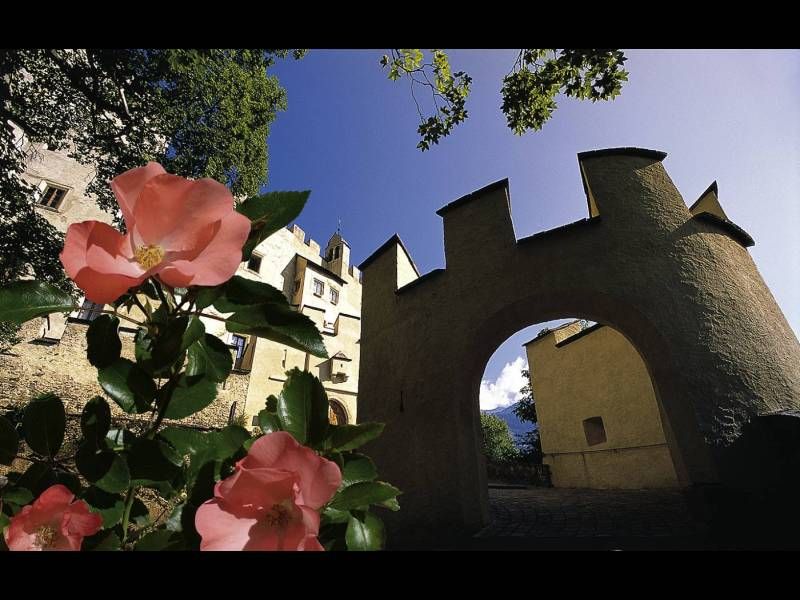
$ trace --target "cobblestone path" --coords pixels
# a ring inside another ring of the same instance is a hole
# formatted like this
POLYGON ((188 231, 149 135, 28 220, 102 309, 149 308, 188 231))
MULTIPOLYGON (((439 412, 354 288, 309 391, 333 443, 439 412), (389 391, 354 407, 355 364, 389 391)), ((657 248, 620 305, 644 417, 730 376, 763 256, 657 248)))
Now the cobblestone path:
POLYGON ((517 489, 491 487, 489 491, 490 524, 476 535, 469 545, 471 549, 644 549, 696 548, 703 546, 704 529, 691 520, 686 502, 680 491, 666 490, 599 490, 543 488, 517 489))

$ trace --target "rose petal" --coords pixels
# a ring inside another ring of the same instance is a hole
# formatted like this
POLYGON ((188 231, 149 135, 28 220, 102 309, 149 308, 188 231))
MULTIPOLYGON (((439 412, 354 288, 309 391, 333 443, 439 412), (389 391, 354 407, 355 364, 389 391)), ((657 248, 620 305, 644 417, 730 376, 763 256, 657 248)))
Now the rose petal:
POLYGON ((249 540, 249 531, 257 521, 251 518, 239 518, 221 508, 218 500, 212 499, 202 504, 197 510, 195 518, 195 526, 202 539, 200 547, 201 550, 243 550, 249 540))
POLYGON ((149 162, 143 167, 128 170, 115 178, 111 180, 111 186, 122 212, 128 231, 132 231, 134 224, 134 211, 137 201, 142 189, 147 182, 155 177, 166 173, 162 166, 155 162, 149 162))
POLYGON ((170 261, 158 275, 166 283, 174 287, 185 287, 189 285, 214 286, 225 282, 234 275, 242 259, 242 248, 249 234, 251 226, 249 218, 232 211, 221 220, 219 229, 204 249, 193 260, 180 260, 170 261))
POLYGON ((220 183, 208 178, 195 181, 169 174, 164 174, 153 178, 146 183, 139 196, 134 211, 135 228, 144 243, 158 245, 168 251, 189 251, 197 248, 201 242, 209 243, 203 234, 205 227, 218 221, 233 211, 234 201, 230 191, 220 183))
POLYGON ((336 463, 320 457, 309 448, 302 446, 287 432, 273 432, 257 439, 252 445, 248 454, 239 464, 244 468, 274 468, 297 473, 299 486, 301 491, 301 503, 313 509, 318 509, 328 502, 341 484, 341 471, 336 463))

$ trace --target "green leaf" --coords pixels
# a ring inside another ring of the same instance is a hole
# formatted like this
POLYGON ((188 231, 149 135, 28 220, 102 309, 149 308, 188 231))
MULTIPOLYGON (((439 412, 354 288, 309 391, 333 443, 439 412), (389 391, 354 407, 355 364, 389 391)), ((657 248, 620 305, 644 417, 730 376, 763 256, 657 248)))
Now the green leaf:
POLYGON ((184 334, 181 347, 181 351, 185 351, 198 340, 202 338, 205 333, 205 327, 200 318, 196 316, 192 316, 189 320, 189 322, 184 334))
POLYGON ((140 413, 145 412, 149 409, 156 394, 156 387, 150 376, 139 366, 127 359, 119 358, 114 363, 98 371, 98 380, 103 390, 127 413, 140 413))
POLYGON ((280 290, 266 283, 250 279, 238 275, 233 277, 220 287, 220 295, 214 300, 214 307, 221 312, 225 313, 234 312, 244 308, 270 304, 288 305, 284 295, 280 290))
POLYGON ((368 481, 354 484, 339 491, 330 503, 330 507, 340 510, 347 510, 356 509, 373 504, 378 504, 395 497, 402 492, 388 483, 377 481, 368 481))
POLYGON ((110 493, 117 493, 127 490, 131 483, 131 475, 128 464, 122 456, 110 450, 103 449, 99 450, 89 442, 80 446, 75 456, 75 463, 78 470, 88 481, 101 490, 110 493))
POLYGON ((327 505, 321 514, 322 523, 347 523, 351 516, 349 511, 344 511, 335 509, 327 505))
POLYGON ((134 434, 125 429, 110 429, 106 435, 105 440, 111 450, 119 451, 129 449, 136 438, 134 434))
POLYGON ((135 486, 148 486, 161 482, 168 482, 174 479, 180 472, 180 466, 184 460, 165 442, 157 440, 139 439, 133 444, 128 456, 128 461, 131 477, 131 484, 135 486))
POLYGON ((190 376, 182 375, 172 391, 171 398, 165 412, 165 417, 171 419, 181 419, 189 416, 209 406, 216 399, 217 389, 217 384, 206 376, 190 376))
MULTIPOLYGON (((190 429, 175 427, 168 427, 159 432, 159 437, 165 440, 182 456, 189 455, 189 465, 186 475, 188 487, 192 487, 204 467, 209 466, 211 474, 218 473, 222 462, 235 456, 241 449, 244 443, 250 439, 250 433, 245 429, 235 425, 230 425, 219 431, 202 432, 190 429)), ((209 497, 204 497, 199 502, 205 501, 209 497)))
POLYGON ((117 317, 103 314, 99 316, 91 322, 86 332, 87 344, 87 356, 90 363, 94 366, 100 368, 107 367, 120 357, 121 351, 121 341, 118 334, 119 322, 117 317))
POLYGON ((310 373, 294 368, 289 372, 278 400, 277 413, 282 430, 290 432, 301 445, 312 445, 323 440, 327 434, 329 426, 328 415, 328 398, 320 381, 310 373))
POLYGON ((222 295, 223 291, 222 286, 216 286, 212 287, 199 287, 196 298, 195 303, 197 309, 201 310, 211 305, 222 295))
POLYGON ((15 428, 9 420, 4 417, 0 416, 0 464, 6 465, 10 465, 13 461, 18 451, 19 443, 19 437, 15 428))
POLYGON ((71 296, 48 283, 31 280, 13 282, 0 288, 0 321, 8 321, 18 324, 23 323, 36 317, 58 312, 64 313, 73 311, 77 308, 71 296))
POLYGON ((378 423, 371 422, 355 425, 331 425, 329 435, 325 442, 326 449, 335 450, 341 452, 357 448, 370 441, 380 436, 385 426, 385 423, 378 423))
POLYGON ((312 320, 307 316, 294 310, 287 304, 271 304, 256 306, 242 309, 229 316, 226 322, 226 330, 235 333, 248 334, 275 341, 281 344, 307 352, 322 358, 328 357, 322 337, 312 320))
POLYGON ((186 550, 183 540, 183 536, 179 533, 163 529, 150 532, 139 540, 134 547, 135 551, 169 551, 186 550))
POLYGON ((160 331, 153 344, 151 357, 153 368, 158 371, 172 365, 176 362, 182 350, 185 335, 189 322, 189 317, 183 316, 176 319, 172 319, 167 322, 166 326, 159 328, 160 331))
POLYGON ((382 550, 385 539, 384 527, 382 521, 377 517, 369 512, 360 516, 352 515, 349 520, 345 536, 348 550, 353 551, 382 550))
POLYGON ((33 493, 29 490, 23 487, 12 487, 14 488, 0 490, 0 496, 3 502, 7 502, 21 507, 31 503, 34 499, 33 493))
POLYGON ((286 226, 300 214, 310 194, 310 191, 291 192, 287 191, 273 191, 246 200, 237 206, 237 211, 251 219, 251 231, 243 250, 243 260, 249 259, 252 252, 257 245, 281 228, 286 226))
POLYGON ((61 400, 53 394, 44 394, 32 400, 25 409, 22 426, 26 442, 36 452, 44 456, 55 457, 63 442, 66 424, 66 418, 64 406, 61 400))
POLYGON ((191 345, 188 352, 188 361, 186 372, 187 376, 204 375, 209 379, 216 382, 224 382, 233 367, 233 361, 231 349, 218 337, 210 334, 206 334, 191 345))
POLYGON ((258 413, 259 426, 264 433, 269 433, 281 430, 281 425, 278 416, 274 413, 264 409, 258 413))
POLYGON ((109 431, 111 423, 111 412, 108 404, 102 397, 96 396, 85 405, 81 415, 80 425, 85 441, 99 449, 105 447, 105 438, 109 431))
POLYGON ((101 531, 93 536, 84 539, 81 550, 88 551, 116 551, 121 550, 122 545, 119 537, 115 531, 101 531))
POLYGON ((46 489, 56 482, 56 474, 54 469, 45 463, 32 463, 19 479, 16 483, 19 487, 23 487, 29 489, 36 498, 46 489))
POLYGON ((119 494, 111 494, 92 485, 88 490, 84 499, 94 512, 100 514, 103 520, 103 528, 108 529, 119 523, 122 519, 124 511, 124 500, 119 494))
POLYGON ((278 400, 275 395, 269 395, 266 400, 265 404, 266 410, 273 413, 277 413, 277 404, 278 400))
POLYGON ((384 507, 395 512, 400 510, 400 505, 396 498, 391 498, 382 502, 376 503, 376 506, 384 507))
POLYGON ((354 454, 345 459, 344 467, 342 470, 342 487, 346 488, 356 483, 374 480, 377 476, 377 470, 373 462, 369 457, 359 454, 354 454))

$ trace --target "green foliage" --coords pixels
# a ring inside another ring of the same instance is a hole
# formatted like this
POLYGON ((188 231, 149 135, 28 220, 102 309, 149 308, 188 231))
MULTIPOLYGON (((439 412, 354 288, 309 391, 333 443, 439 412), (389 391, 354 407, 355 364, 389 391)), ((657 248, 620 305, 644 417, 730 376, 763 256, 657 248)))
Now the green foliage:
POLYGON ((71 296, 52 285, 41 281, 26 280, 13 282, 0 287, 0 321, 4 321, 19 324, 37 317, 59 312, 69 312, 77 308, 71 296))
POLYGON ((205 375, 210 381, 223 382, 228 377, 233 365, 233 360, 230 348, 219 337, 206 333, 189 347, 187 368, 185 373, 189 376, 198 375, 205 375))
POLYGON ((148 411, 156 395, 156 385, 146 371, 128 359, 119 358, 110 365, 98 370, 98 380, 103 390, 127 413, 140 413, 148 411))
POLYGON ((101 315, 90 323, 86 333, 87 341, 87 358, 92 365, 99 368, 107 367, 120 358, 121 350, 121 341, 118 334, 119 320, 116 316, 101 315))
POLYGON ((518 456, 518 451, 514 443, 510 431, 506 422, 495 415, 485 413, 481 413, 481 423, 483 435, 483 451, 488 461, 498 463, 506 462, 515 460, 518 456))
POLYGON ((34 398, 27 406, 23 417, 22 428, 26 442, 32 450, 43 456, 54 457, 58 452, 64 440, 66 421, 65 409, 61 400, 53 394, 47 394, 34 398))
POLYGON ((370 513, 361 513, 361 511, 351 514, 348 523, 346 533, 346 542, 348 550, 360 551, 371 550, 379 550, 383 547, 384 541, 384 527, 382 521, 370 513))
POLYGON ((243 249, 243 260, 248 260, 256 246, 268 237, 280 229, 295 220, 302 210, 310 194, 310 191, 292 192, 276 191, 249 198, 237 206, 237 210, 251 220, 251 233, 243 249))
MULTIPOLYGON (((520 135, 530 130, 539 130, 557 108, 556 96, 562 93, 568 97, 592 101, 613 99, 621 93, 622 85, 628 78, 628 72, 622 67, 626 59, 622 51, 609 49, 522 49, 511 71, 503 80, 501 109, 506 117, 509 128, 516 134, 520 135)), ((417 147, 424 151, 451 133, 454 127, 468 118, 465 103, 470 91, 471 77, 463 72, 452 73, 448 55, 442 50, 431 50, 432 60, 426 64, 420 49, 392 50, 391 55, 384 55, 379 63, 388 70, 388 78, 394 82, 406 76, 410 81, 412 93, 421 121, 418 130, 421 139, 417 147), (427 88, 430 92, 433 106, 432 115, 425 117, 414 92, 417 87, 427 88)))
POLYGON ((289 432, 301 444, 314 446, 326 438, 330 426, 328 420, 328 403, 327 396, 320 381, 309 373, 295 368, 288 372, 286 381, 277 402, 277 414, 281 429, 289 432))
POLYGON ((6 465, 10 465, 13 461, 17 453, 19 445, 19 435, 17 434, 16 429, 10 421, 4 417, 0 416, 0 464, 6 465))

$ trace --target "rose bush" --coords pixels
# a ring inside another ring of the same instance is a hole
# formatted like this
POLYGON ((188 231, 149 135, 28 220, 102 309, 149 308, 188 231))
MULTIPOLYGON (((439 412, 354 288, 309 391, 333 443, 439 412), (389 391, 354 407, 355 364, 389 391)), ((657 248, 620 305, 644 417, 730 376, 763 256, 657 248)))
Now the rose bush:
MULTIPOLYGON (((234 275, 237 268, 271 234, 294 220, 303 208, 309 192, 271 192, 236 204, 225 186, 208 179, 193 181, 165 173, 159 164, 152 163, 116 177, 112 183, 127 230, 124 234, 98 221, 70 225, 61 258, 67 273, 93 302, 107 305, 87 329, 87 355, 105 395, 87 399, 80 420, 81 437, 74 453, 62 452, 67 418, 62 401, 53 392, 33 398, 20 415, 0 416, 0 464, 9 465, 19 458, 31 464, 24 472, 12 471, 0 479, 0 545, 13 549, 265 550, 378 549, 384 546, 383 526, 371 507, 399 510, 397 488, 378 480, 374 463, 356 449, 381 434, 383 424, 333 425, 328 422, 328 398, 319 379, 297 368, 288 371, 282 393, 267 398, 254 433, 234 424, 214 431, 198 431, 179 422, 210 405, 233 367, 230 347, 204 329, 208 320, 223 321, 228 331, 268 339, 326 359, 328 354, 313 321, 290 306, 282 292, 267 284, 234 275), (144 489, 176 507, 167 520, 152 518, 141 497, 144 489), (121 356, 120 319, 136 327, 134 361, 121 356), (132 418, 124 427, 113 428, 109 399, 132 418)), ((52 313, 76 311, 72 298, 50 285, 35 281, 20 281, 0 288, 0 320, 19 323, 52 313)))

